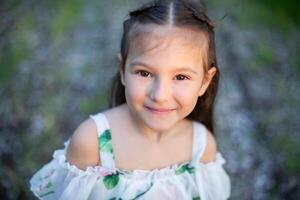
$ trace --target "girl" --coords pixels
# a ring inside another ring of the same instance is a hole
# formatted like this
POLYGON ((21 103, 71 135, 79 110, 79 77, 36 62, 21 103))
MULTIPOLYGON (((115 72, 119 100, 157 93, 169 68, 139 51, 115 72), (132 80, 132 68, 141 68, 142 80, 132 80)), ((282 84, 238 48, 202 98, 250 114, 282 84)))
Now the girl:
POLYGON ((225 162, 221 154, 217 152, 216 144, 213 134, 212 118, 213 104, 217 91, 219 73, 215 53, 213 25, 205 13, 202 7, 190 1, 178 0, 163 0, 150 3, 130 13, 130 17, 124 23, 124 31, 121 43, 121 52, 119 56, 120 70, 116 77, 112 88, 111 109, 91 116, 79 126, 69 141, 65 142, 65 149, 54 151, 53 160, 34 175, 31 181, 31 189, 39 199, 68 199, 72 200, 97 199, 162 199, 176 199, 183 200, 187 199, 218 200, 229 198, 230 190, 230 183, 229 178, 222 166, 225 162))

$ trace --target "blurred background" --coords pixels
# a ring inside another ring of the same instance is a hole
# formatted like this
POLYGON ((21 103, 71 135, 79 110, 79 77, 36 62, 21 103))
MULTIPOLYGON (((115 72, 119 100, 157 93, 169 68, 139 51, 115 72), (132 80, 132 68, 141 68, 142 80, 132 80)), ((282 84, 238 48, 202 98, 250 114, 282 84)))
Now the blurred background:
MULTIPOLYGON (((52 158, 52 154, 55 149, 63 147, 63 143, 73 132, 77 126, 90 115, 107 109, 107 91, 112 76, 117 70, 116 54, 118 54, 123 21, 128 12, 145 2, 136 0, 48 0, 0 0, 0 199, 34 199, 29 189, 29 180, 33 173, 52 158)), ((216 37, 219 65, 221 72, 220 88, 216 106, 216 132, 219 149, 227 161, 225 167, 231 177, 232 187, 231 199, 256 200, 296 200, 300 199, 300 134, 300 105, 300 59, 299 55, 300 37, 300 4, 298 0, 242 0, 206 0, 210 17, 216 22, 216 37)))

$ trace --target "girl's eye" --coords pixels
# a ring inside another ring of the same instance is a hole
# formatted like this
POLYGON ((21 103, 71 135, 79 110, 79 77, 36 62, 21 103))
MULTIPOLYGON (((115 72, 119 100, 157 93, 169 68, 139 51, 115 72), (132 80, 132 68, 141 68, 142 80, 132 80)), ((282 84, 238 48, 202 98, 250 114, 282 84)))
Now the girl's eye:
POLYGON ((143 77, 149 77, 152 75, 150 73, 146 71, 140 70, 141 71, 137 71, 137 74, 143 77))
POLYGON ((187 80, 190 78, 184 75, 181 74, 176 76, 176 80, 187 80))

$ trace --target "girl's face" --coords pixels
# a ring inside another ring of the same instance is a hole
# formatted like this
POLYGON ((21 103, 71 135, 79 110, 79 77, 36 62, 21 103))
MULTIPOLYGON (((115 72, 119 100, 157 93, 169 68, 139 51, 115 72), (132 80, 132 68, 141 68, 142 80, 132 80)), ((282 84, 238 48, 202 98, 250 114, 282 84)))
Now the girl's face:
POLYGON ((204 63, 206 57, 207 49, 207 38, 205 34, 191 29, 156 25, 142 25, 142 30, 130 38, 132 38, 124 70, 121 69, 122 82, 125 87, 126 100, 132 115, 140 127, 150 129, 156 131, 164 131, 168 130, 190 114, 193 110, 197 102, 198 97, 204 94, 212 78, 216 71, 214 67, 205 72, 204 63))

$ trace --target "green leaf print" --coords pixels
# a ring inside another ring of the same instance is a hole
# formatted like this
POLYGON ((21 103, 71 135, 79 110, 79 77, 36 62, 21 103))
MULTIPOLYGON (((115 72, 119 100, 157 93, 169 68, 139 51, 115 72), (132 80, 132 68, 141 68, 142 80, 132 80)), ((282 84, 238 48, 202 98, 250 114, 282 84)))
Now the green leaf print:
POLYGON ((111 189, 115 187, 118 184, 119 180, 119 174, 117 173, 115 174, 109 175, 104 177, 103 179, 103 183, 107 189, 111 189))
POLYGON ((40 189, 40 191, 37 192, 39 197, 44 197, 50 194, 54 193, 53 186, 52 182, 50 181, 45 185, 40 187, 39 191, 40 189))
POLYGON ((184 173, 186 171, 191 174, 192 173, 194 173, 194 167, 190 167, 188 163, 179 167, 175 170, 175 174, 178 175, 184 173))
POLYGON ((150 190, 153 185, 152 181, 151 184, 149 187, 150 188, 148 188, 143 192, 139 194, 135 197, 132 199, 130 200, 136 200, 142 196, 150 190))
POLYGON ((48 192, 43 194, 39 194, 39 198, 40 196, 41 198, 54 193, 54 191, 50 191, 48 192))
POLYGON ((47 185, 44 187, 47 189, 51 188, 53 185, 51 181, 49 181, 47 185))
POLYGON ((109 129, 105 130, 105 132, 101 134, 101 135, 98 139, 98 141, 100 145, 99 144, 100 148, 100 151, 110 153, 112 154, 113 152, 111 141, 111 134, 109 130, 107 130, 109 129))
POLYGON ((191 200, 201 200, 200 197, 193 197, 193 199, 191 200))

